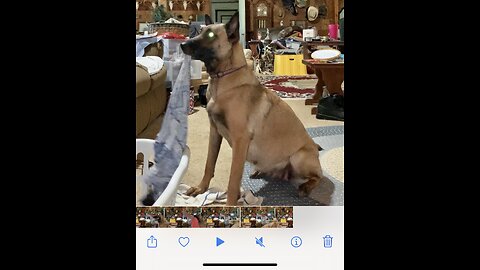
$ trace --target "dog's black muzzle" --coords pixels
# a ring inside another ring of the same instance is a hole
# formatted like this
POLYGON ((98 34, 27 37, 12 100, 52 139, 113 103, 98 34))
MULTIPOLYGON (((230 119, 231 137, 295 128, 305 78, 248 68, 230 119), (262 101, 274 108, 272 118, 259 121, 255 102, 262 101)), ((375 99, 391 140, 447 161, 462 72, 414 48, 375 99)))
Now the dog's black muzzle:
POLYGON ((190 41, 183 42, 180 46, 183 52, 188 55, 192 56, 194 53, 194 51, 195 45, 193 41, 189 40, 190 41))

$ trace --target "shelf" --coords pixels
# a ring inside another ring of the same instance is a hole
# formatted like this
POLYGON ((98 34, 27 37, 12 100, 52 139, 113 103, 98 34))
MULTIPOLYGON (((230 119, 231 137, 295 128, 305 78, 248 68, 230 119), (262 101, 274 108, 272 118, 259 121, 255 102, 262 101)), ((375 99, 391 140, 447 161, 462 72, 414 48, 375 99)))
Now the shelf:
POLYGON ((194 0, 166 0, 166 10, 172 13, 179 12, 186 12, 203 13, 207 12, 208 14, 210 11, 210 0, 198 0, 200 1, 194 0), (196 3, 200 3, 200 8, 199 10, 196 3), (188 4, 187 5, 185 10, 184 3, 188 4))

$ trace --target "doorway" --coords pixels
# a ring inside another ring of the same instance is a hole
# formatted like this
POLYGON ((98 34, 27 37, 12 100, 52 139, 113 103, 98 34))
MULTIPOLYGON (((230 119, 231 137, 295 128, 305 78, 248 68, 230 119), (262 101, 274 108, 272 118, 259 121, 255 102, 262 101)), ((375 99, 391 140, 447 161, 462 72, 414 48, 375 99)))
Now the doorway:
POLYGON ((227 23, 230 19, 233 14, 238 11, 240 16, 239 18, 240 22, 240 42, 242 43, 242 47, 245 48, 245 0, 211 0, 211 11, 210 16, 215 23, 227 23))

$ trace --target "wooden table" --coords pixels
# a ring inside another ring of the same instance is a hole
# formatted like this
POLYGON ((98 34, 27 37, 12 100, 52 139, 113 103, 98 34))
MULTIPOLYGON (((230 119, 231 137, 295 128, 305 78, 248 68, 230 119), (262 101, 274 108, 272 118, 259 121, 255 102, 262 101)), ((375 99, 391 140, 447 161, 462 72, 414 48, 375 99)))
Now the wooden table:
MULTIPOLYGON (((312 98, 305 100, 305 105, 313 105, 318 103, 322 97, 323 91, 323 86, 326 86, 327 90, 330 95, 336 94, 343 95, 343 92, 341 88, 341 85, 344 80, 344 63, 332 63, 316 62, 311 59, 303 59, 302 63, 314 69, 315 73, 318 77, 318 81, 316 85, 316 90, 312 98)), ((316 114, 317 110, 316 105, 311 112, 312 114, 316 114)))

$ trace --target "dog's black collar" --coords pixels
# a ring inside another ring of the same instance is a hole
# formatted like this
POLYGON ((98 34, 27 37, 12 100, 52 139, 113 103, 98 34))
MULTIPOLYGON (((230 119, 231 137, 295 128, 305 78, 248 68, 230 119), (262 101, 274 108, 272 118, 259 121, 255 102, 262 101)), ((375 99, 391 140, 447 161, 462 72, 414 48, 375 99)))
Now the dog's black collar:
POLYGON ((230 74, 241 69, 247 65, 248 64, 244 64, 243 66, 236 68, 231 69, 221 72, 210 74, 209 74, 211 78, 220 78, 230 74))

